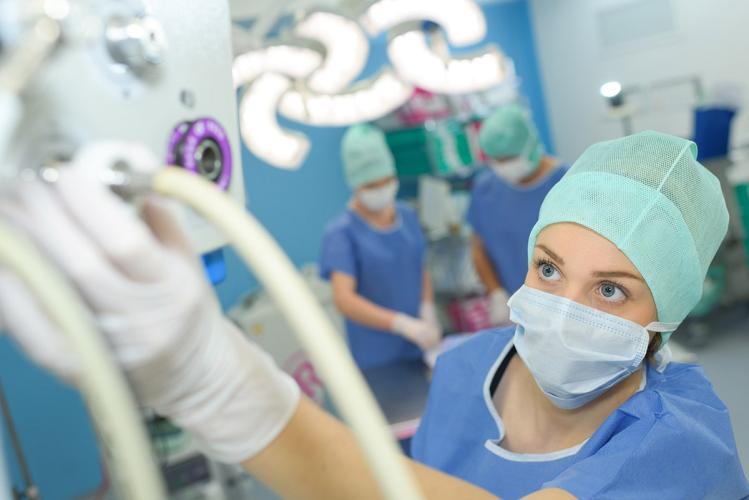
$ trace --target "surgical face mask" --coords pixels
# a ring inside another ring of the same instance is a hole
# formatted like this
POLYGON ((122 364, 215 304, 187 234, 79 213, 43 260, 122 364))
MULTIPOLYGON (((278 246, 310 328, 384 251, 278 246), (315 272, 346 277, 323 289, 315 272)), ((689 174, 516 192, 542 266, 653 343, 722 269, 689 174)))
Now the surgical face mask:
POLYGON ((399 184, 396 180, 380 187, 363 189, 358 196, 359 200, 365 208, 373 212, 380 212, 392 206, 393 205, 398 191, 399 184))
POLYGON ((540 164, 540 162, 534 165, 528 159, 535 144, 531 136, 529 136, 519 155, 511 159, 499 161, 492 158, 489 161, 489 165, 497 176, 509 183, 516 184, 528 177, 536 171, 540 164))
MULTIPOLYGON (((507 301, 511 311, 510 319, 517 325, 513 342, 518 353, 532 374, 539 387, 555 406, 564 409, 572 409, 580 407, 593 400, 624 379, 640 367, 649 346, 649 331, 664 332, 676 330, 676 324, 651 323, 644 327, 636 323, 575 302, 568 299, 523 286, 507 301)), ((665 346, 660 352, 661 363, 658 369, 662 371, 668 362, 669 350, 665 346)))
POLYGON ((518 183, 533 173, 535 169, 531 163, 526 159, 522 157, 515 157, 514 159, 499 161, 490 158, 490 166, 496 175, 507 182, 514 184, 518 183))

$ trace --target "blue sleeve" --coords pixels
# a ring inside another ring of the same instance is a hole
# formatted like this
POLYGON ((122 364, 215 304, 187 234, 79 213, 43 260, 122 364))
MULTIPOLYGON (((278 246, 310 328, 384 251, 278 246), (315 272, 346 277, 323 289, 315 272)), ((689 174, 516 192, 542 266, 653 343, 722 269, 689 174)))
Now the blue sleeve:
POLYGON ((331 227, 326 232, 323 239, 322 249, 320 259, 320 274, 323 279, 329 280, 333 272, 341 272, 355 278, 357 277, 356 266, 356 259, 353 242, 344 227, 331 227))
POLYGON ((414 236, 417 242, 419 248, 418 248, 422 255, 422 262, 425 262, 427 246, 426 239, 424 235, 418 215, 412 208, 404 204, 400 204, 399 208, 403 221, 414 236))
POLYGON ((621 427, 627 419, 627 428, 618 433, 594 454, 571 467, 543 487, 564 489, 579 498, 641 498, 652 497, 656 491, 658 498, 743 498, 749 494, 749 489, 736 451, 728 412, 706 382, 701 399, 662 396, 653 390, 647 396, 655 411, 652 419, 640 418, 618 409, 621 418, 607 420, 621 427))

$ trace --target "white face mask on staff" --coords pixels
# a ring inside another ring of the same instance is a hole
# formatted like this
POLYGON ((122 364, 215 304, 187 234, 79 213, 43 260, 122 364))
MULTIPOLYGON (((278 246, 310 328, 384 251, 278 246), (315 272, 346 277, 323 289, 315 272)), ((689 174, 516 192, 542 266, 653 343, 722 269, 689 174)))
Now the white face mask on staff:
POLYGON ((503 180, 511 184, 517 184, 534 173, 540 165, 540 161, 533 165, 529 159, 532 148, 534 144, 529 136, 521 152, 517 156, 503 160, 498 160, 494 158, 489 158, 489 165, 496 175, 503 180))
MULTIPOLYGON (((517 326, 513 342, 516 349, 541 389, 553 404, 562 409, 574 409, 590 402, 640 368, 649 344, 649 332, 667 332, 675 330, 678 325, 674 324, 653 322, 644 327, 636 323, 546 292, 523 286, 507 301, 511 311, 510 318, 517 326)), ((671 352, 666 345, 656 353, 657 370, 662 371, 668 363, 671 352)))
POLYGON ((529 176, 535 171, 535 167, 525 158, 519 156, 508 160, 499 161, 494 159, 489 159, 489 164, 496 175, 505 181, 512 184, 517 184, 521 181, 529 176))
POLYGON ((394 181, 382 186, 362 189, 358 195, 358 199, 367 210, 374 212, 380 212, 389 208, 394 205, 399 186, 398 181, 394 181))

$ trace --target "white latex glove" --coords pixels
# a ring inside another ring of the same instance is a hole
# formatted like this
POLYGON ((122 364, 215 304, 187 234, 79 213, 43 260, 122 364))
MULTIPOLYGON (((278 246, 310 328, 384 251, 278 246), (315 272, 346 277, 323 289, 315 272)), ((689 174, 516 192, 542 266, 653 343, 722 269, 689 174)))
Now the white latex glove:
POLYGON ((424 321, 438 329, 441 334, 441 326, 438 317, 436 308, 433 302, 425 301, 420 304, 420 319, 424 321))
MULTIPOLYGON (((270 443, 284 428, 296 408, 300 391, 294 382, 276 367, 270 357, 243 337, 236 327, 223 317, 216 299, 205 281, 201 267, 163 200, 148 199, 144 207, 145 225, 131 209, 100 184, 74 171, 63 171, 54 187, 35 181, 22 185, 13 197, 0 200, 0 214, 27 232, 47 255, 67 275, 91 309, 142 403, 191 432, 205 452, 218 460, 235 463, 251 457, 270 443)), ((55 326, 51 324, 19 280, 6 270, 0 270, 0 314, 14 337, 35 361, 70 380, 79 377, 77 358, 55 326)))
POLYGON ((507 325, 510 321, 510 310, 507 304, 509 297, 504 289, 498 289, 489 294, 489 303, 490 321, 492 325, 496 326, 507 325))
POLYGON ((422 319, 417 319, 401 313, 397 313, 393 321, 392 331, 406 338, 421 348, 421 350, 426 351, 438 345, 441 339, 441 332, 438 326, 436 326, 422 319))

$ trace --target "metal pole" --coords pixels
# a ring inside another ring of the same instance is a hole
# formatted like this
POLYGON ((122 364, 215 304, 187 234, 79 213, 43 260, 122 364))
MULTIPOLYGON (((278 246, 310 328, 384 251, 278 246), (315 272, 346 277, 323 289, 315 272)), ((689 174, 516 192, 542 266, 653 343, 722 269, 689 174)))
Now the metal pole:
POLYGON ((9 406, 1 382, 0 384, 0 410, 6 423, 11 446, 13 447, 19 466, 24 483, 24 490, 22 498, 26 498, 30 500, 40 498, 38 491, 32 480, 31 473, 24 455, 21 445, 20 439, 18 435, 11 415, 9 406))

